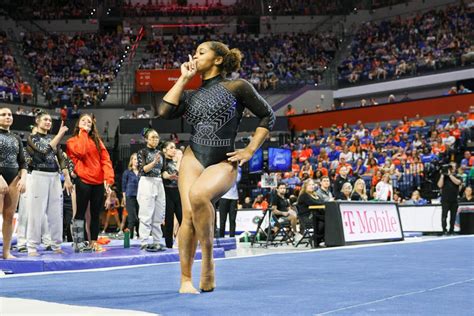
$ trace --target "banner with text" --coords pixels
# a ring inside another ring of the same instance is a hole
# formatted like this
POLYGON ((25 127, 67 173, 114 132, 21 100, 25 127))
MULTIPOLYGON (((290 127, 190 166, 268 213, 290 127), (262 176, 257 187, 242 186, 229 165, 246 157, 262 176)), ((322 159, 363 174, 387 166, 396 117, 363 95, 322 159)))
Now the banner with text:
MULTIPOLYGON (((170 90, 180 76, 181 72, 180 69, 170 69, 166 70, 137 70, 135 76, 135 88, 137 92, 164 92, 170 90)), ((200 76, 197 75, 186 85, 185 89, 196 89, 200 87, 202 81, 200 76)))
POLYGON ((339 206, 343 229, 345 242, 352 242, 376 240, 390 240, 403 239, 403 234, 397 207, 395 204, 383 204, 379 203, 373 204, 357 203, 349 204, 341 203, 339 206))

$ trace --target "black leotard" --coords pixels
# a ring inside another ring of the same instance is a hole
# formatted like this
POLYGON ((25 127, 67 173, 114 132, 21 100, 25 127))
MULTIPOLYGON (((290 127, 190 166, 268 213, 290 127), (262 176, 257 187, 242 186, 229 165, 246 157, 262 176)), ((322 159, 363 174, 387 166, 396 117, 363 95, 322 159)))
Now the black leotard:
POLYGON ((227 159, 227 153, 234 151, 234 143, 243 111, 247 108, 261 119, 259 126, 271 130, 275 122, 275 115, 269 104, 262 98, 250 83, 242 79, 234 80, 226 80, 220 75, 204 81, 203 85, 196 91, 184 92, 177 106, 164 101, 160 104, 159 111, 160 117, 172 119, 184 116, 192 128, 190 143, 195 156, 204 167, 216 164, 227 159))
POLYGON ((13 181, 18 174, 20 169, 27 169, 27 164, 25 159, 23 145, 21 140, 18 136, 13 134, 9 131, 0 128, 0 173, 6 181, 8 185, 13 181))
POLYGON ((137 154, 137 161, 139 173, 139 176, 154 177, 161 178, 164 157, 158 149, 153 149, 146 147, 139 150, 137 154), (155 157, 159 152, 161 156, 161 159, 159 163, 155 164, 153 168, 149 172, 145 173, 144 166, 150 164, 155 158, 155 157))
POLYGON ((49 145, 53 137, 52 135, 37 133, 28 137, 27 145, 27 149, 28 153, 31 157, 31 166, 32 170, 42 171, 49 172, 58 172, 60 167, 61 170, 66 169, 66 163, 63 155, 60 146, 58 146, 54 149, 49 145))

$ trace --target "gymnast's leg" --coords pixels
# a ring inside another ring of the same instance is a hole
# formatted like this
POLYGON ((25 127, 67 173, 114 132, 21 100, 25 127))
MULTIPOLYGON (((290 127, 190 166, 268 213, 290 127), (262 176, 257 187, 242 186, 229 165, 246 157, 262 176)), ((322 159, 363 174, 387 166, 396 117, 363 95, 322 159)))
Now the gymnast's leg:
POLYGON ((179 250, 181 269, 181 284, 179 292, 182 293, 198 294, 199 293, 193 285, 192 282, 192 267, 197 245, 197 239, 194 225, 193 224, 193 216, 191 207, 191 203, 189 199, 189 193, 192 185, 198 178, 204 169, 194 156, 193 152, 188 148, 185 152, 182 159, 179 172, 180 176, 178 181, 178 185, 181 199, 183 216, 178 235, 179 243, 179 250))
POLYGON ((3 259, 13 259, 15 258, 10 252, 11 241, 13 232, 13 216, 16 210, 18 203, 20 193, 16 187, 20 177, 16 177, 9 185, 8 193, 0 196, 1 203, 0 207, 3 211, 3 223, 2 227, 3 237, 3 259))
POLYGON ((200 281, 200 289, 204 292, 212 291, 215 287, 215 279, 213 255, 213 245, 214 231, 215 211, 212 201, 219 198, 229 190, 235 181, 237 173, 237 168, 235 164, 225 161, 206 168, 192 186, 189 195, 192 211, 192 218, 197 238, 200 242, 202 253, 202 265, 200 281))

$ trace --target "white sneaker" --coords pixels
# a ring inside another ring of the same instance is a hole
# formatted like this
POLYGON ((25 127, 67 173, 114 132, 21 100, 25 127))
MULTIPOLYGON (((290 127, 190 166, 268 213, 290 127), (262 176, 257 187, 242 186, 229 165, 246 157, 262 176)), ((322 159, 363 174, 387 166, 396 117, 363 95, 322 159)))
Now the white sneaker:
POLYGON ((299 243, 303 238, 303 235, 299 233, 296 233, 294 239, 294 241, 295 245, 299 243))

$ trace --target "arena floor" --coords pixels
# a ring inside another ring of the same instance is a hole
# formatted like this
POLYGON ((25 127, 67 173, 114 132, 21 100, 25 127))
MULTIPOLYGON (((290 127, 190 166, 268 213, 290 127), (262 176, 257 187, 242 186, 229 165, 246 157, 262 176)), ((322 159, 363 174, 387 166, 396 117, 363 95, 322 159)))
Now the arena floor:
MULTIPOLYGON (((290 247, 251 248, 244 244, 226 254, 228 258, 216 260, 217 288, 214 292, 197 295, 179 295, 177 291, 179 280, 179 264, 173 263, 68 272, 52 272, 5 276, 0 279, 0 315, 7 315, 171 315, 327 315, 470 315, 474 307, 474 237, 470 236, 432 238, 410 238, 403 242, 374 244, 312 250, 290 247)), ((197 278, 200 265, 197 261, 195 268, 197 278)))

